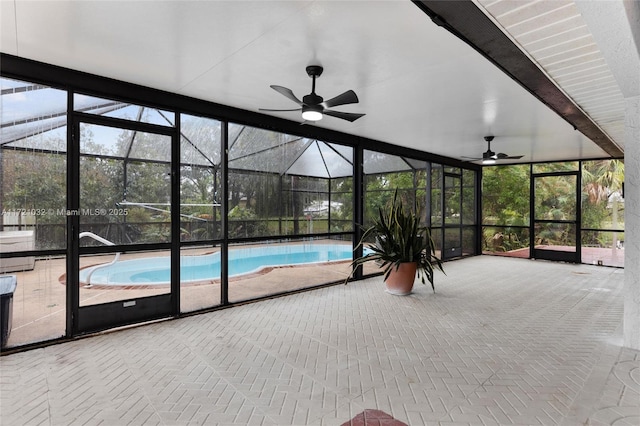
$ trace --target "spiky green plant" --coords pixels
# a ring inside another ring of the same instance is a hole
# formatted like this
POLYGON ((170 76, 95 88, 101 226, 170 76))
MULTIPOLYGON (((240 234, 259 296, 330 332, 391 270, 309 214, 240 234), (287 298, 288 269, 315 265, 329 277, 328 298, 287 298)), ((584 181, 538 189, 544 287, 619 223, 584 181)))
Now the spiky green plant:
POLYGON ((367 262, 378 262, 383 270, 385 281, 393 269, 398 269, 401 263, 410 262, 417 262, 417 274, 423 284, 426 284, 425 279, 429 281, 434 292, 434 269, 444 272, 441 260, 435 256, 435 246, 428 227, 420 226, 420 218, 410 211, 406 211, 401 202, 397 201, 397 192, 396 190, 391 207, 387 209, 380 207, 378 217, 372 226, 363 230, 363 235, 357 247, 363 246, 370 238, 374 238, 374 243, 368 245, 369 252, 361 257, 357 258, 351 263, 352 272, 347 280, 353 276, 357 267, 367 262))

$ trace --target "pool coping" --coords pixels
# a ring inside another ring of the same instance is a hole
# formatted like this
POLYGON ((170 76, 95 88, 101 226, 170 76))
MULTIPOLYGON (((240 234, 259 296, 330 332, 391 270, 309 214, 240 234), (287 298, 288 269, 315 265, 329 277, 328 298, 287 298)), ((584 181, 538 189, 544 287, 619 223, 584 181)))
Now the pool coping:
MULTIPOLYGON (((229 283, 260 277, 276 269, 297 268, 313 266, 324 266, 351 263, 351 259, 346 260, 339 260, 323 262, 312 262, 297 264, 270 266, 263 267, 258 270, 232 276, 227 279, 229 283)), ((88 285, 81 281, 79 286, 85 289, 106 290, 135 290, 156 289, 171 288, 171 283, 153 284, 119 285, 95 284, 88 285)), ((180 287, 194 286, 211 285, 221 284, 221 278, 213 278, 215 279, 198 280, 181 282, 180 287)), ((66 286, 66 272, 58 278, 59 283, 66 286)), ((80 270, 102 265, 102 263, 96 264, 83 266, 80 270)))

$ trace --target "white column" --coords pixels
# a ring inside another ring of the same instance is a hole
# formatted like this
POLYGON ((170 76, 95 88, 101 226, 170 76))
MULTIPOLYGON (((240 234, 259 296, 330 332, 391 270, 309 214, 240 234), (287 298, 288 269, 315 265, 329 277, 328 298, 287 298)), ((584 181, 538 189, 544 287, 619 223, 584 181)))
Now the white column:
POLYGON ((625 98, 625 219, 625 250, 624 309, 624 346, 635 349, 640 350, 640 96, 625 98))
POLYGON ((625 125, 624 148, 625 172, 625 244, 624 326, 624 346, 640 351, 640 0, 605 1, 577 0, 576 4, 614 76, 625 99, 625 125))

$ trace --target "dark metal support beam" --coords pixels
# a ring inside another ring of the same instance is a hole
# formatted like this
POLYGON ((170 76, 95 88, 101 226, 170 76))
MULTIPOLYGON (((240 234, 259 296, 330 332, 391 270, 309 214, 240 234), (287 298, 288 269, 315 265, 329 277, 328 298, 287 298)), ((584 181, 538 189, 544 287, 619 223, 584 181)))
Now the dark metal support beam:
POLYGON ((413 0, 414 4, 429 16, 434 23, 442 27, 469 45, 504 72, 528 91, 614 158, 623 157, 623 152, 606 133, 569 98, 562 92, 550 78, 534 63, 470 0, 445 1, 441 0, 413 0))
POLYGON ((170 214, 171 220, 171 255, 170 259, 171 267, 171 308, 173 316, 179 316, 180 312, 180 277, 181 233, 181 199, 180 152, 181 148, 180 143, 180 114, 176 114, 176 126, 171 139, 171 180, 171 210, 170 214))
POLYGON ((221 193, 219 201, 221 205, 221 214, 222 236, 220 270, 221 287, 220 290, 220 305, 229 305, 228 259, 228 253, 229 247, 228 240, 229 236, 228 217, 229 208, 228 203, 229 193, 228 170, 229 132, 229 127, 228 122, 223 121, 221 124, 221 137, 222 141, 221 152, 221 193))

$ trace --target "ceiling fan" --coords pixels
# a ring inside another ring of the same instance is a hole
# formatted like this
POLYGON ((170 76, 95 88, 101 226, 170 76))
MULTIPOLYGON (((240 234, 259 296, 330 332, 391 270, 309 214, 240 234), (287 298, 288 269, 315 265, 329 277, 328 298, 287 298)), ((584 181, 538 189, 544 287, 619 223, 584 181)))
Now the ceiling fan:
POLYGON ((302 118, 306 121, 310 121, 314 122, 320 120, 326 115, 353 122, 366 114, 342 112, 329 109, 336 106, 359 103, 357 96, 353 90, 349 90, 337 96, 326 101, 320 96, 315 93, 315 88, 316 78, 320 77, 323 71, 323 67, 318 65, 306 66, 306 72, 312 79, 312 90, 310 94, 304 96, 301 102, 290 89, 282 86, 272 85, 270 87, 294 102, 300 106, 300 108, 292 109, 258 109, 261 111, 302 111, 302 118))
POLYGON ((484 139, 488 145, 488 149, 484 152, 480 158, 462 157, 468 161, 477 161, 482 160, 483 165, 495 164, 497 160, 514 159, 519 159, 523 157, 523 155, 516 156, 512 156, 502 153, 496 153, 492 151, 490 146, 491 142, 494 138, 494 136, 485 136, 484 139))

